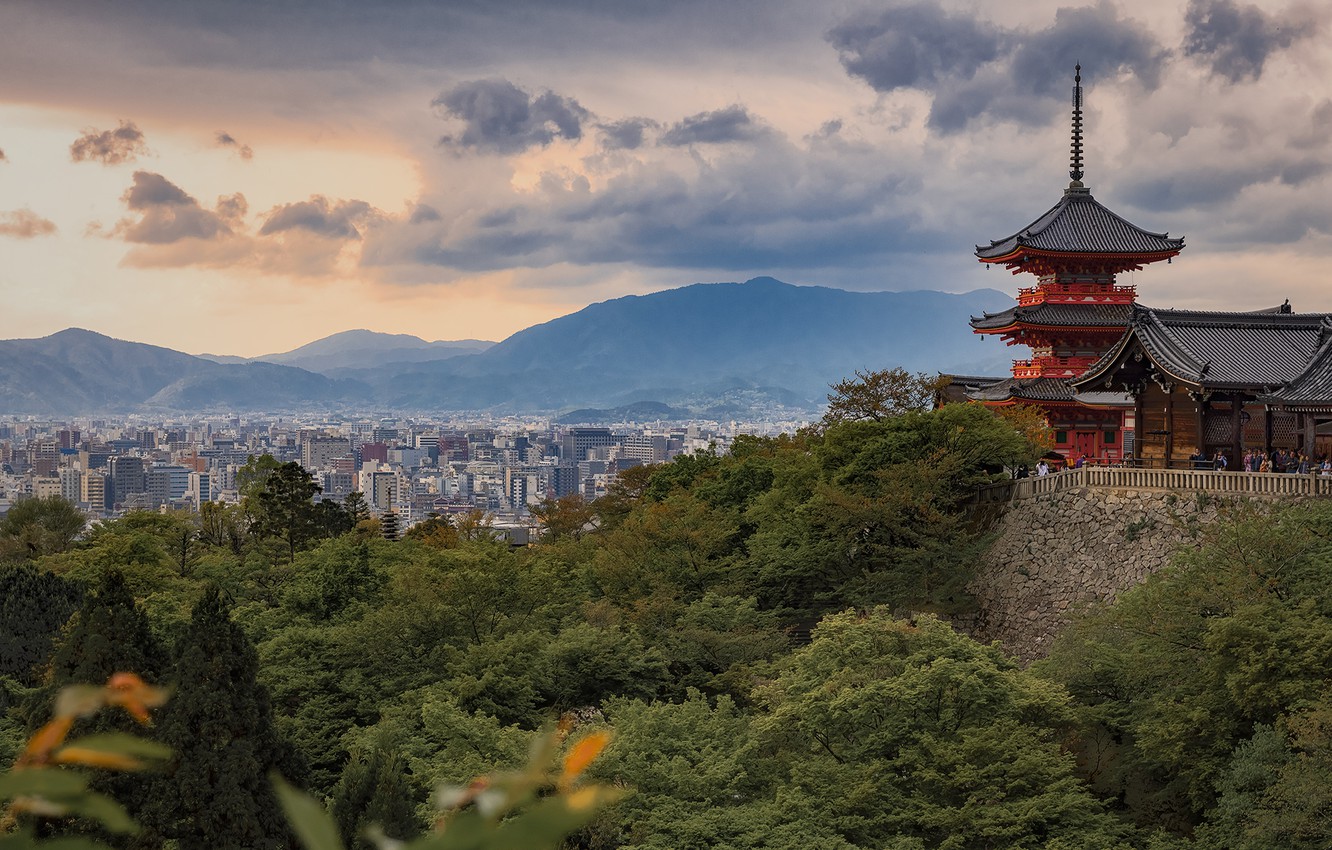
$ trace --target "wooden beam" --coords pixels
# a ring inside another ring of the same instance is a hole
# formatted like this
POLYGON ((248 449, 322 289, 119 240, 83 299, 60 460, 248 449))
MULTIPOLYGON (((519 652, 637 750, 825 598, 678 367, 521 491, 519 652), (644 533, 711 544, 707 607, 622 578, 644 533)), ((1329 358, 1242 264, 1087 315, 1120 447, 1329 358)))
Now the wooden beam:
POLYGON ((1173 451, 1174 400, 1175 388, 1172 384, 1166 394, 1165 419, 1165 452, 1164 465, 1167 469, 1172 468, 1173 451))
POLYGON ((1232 410, 1231 420, 1232 428, 1232 441, 1230 461, 1230 467, 1238 471, 1238 465, 1243 455, 1243 436, 1242 427, 1243 397, 1236 393, 1232 398, 1231 406, 1232 410))

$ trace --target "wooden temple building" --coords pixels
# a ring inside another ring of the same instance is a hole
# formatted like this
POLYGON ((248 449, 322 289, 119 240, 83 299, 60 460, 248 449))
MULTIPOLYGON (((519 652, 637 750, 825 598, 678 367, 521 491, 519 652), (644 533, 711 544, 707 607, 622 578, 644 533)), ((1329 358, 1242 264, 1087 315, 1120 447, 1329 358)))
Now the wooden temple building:
POLYGON ((1072 182, 1053 208, 1014 234, 975 249, 978 260, 1037 277, 1035 286, 1020 289, 1015 307, 971 319, 973 330, 1033 349, 1030 358, 1014 362, 1011 376, 1000 379, 953 376, 944 397, 964 398, 994 406, 1028 403, 1042 407, 1056 438, 1056 450, 1067 458, 1185 468, 1200 458, 1224 454, 1234 470, 1247 450, 1284 450, 1314 457, 1332 452, 1332 314, 1295 314, 1288 304, 1258 312, 1215 312, 1154 309, 1137 303, 1135 287, 1117 285, 1116 275, 1176 256, 1185 241, 1138 228, 1097 202, 1082 182, 1081 78, 1078 66, 1073 97, 1072 182))

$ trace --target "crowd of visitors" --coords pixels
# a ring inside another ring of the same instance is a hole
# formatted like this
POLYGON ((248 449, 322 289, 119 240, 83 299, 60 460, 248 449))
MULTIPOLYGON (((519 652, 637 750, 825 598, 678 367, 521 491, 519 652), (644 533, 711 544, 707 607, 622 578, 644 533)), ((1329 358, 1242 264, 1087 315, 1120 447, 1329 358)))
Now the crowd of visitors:
MULTIPOLYGON (((1332 477, 1332 456, 1325 455, 1312 458, 1306 454, 1278 449, 1268 453, 1259 450, 1251 449, 1245 452, 1236 471, 1272 473, 1313 474, 1332 477)), ((1229 459, 1222 451, 1217 451, 1210 459, 1202 453, 1195 453, 1190 459, 1194 469, 1204 469, 1225 470, 1231 467, 1229 459)))

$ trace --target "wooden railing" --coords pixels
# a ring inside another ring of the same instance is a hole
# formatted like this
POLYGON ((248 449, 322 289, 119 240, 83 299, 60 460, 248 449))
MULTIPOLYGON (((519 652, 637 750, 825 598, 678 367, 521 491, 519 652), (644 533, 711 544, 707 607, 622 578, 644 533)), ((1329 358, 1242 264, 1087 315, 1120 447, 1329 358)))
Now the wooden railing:
POLYGON ((1108 467, 1087 467, 1056 472, 1043 476, 1001 482, 979 488, 976 501, 984 503, 1008 502, 1085 487, 1138 490, 1160 490, 1189 493, 1200 492, 1266 496, 1332 496, 1332 476, 1285 473, 1263 473, 1108 467))

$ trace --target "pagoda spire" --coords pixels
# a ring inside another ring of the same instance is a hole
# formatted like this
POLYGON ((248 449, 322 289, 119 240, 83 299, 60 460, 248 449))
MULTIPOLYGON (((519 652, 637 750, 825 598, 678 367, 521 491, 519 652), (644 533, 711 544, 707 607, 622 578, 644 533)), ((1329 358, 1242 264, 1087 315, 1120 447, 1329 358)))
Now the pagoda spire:
POLYGON ((1069 189, 1079 189, 1083 187, 1081 180, 1084 175, 1082 153, 1083 144, 1082 137, 1082 106, 1081 67, 1080 63, 1075 66, 1075 83, 1072 96, 1072 133, 1070 171, 1071 182, 1069 189))

